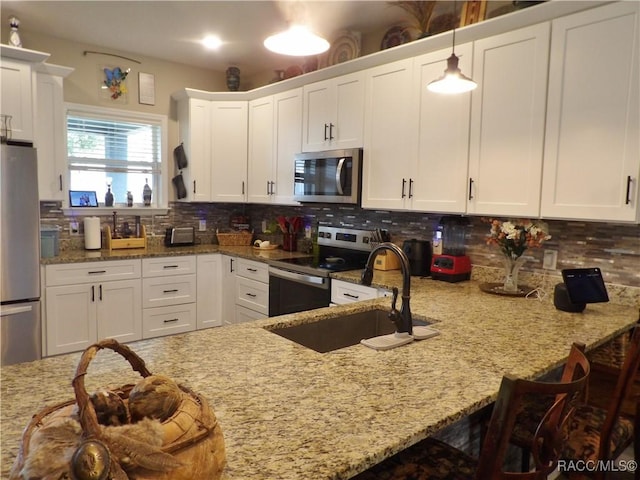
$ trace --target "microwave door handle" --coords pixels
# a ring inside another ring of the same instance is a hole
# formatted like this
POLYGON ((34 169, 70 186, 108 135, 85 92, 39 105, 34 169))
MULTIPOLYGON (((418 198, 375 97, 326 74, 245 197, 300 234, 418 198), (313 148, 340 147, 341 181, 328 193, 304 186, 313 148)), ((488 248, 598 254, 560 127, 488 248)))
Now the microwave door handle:
POLYGON ((338 165, 336 171, 336 183, 337 191, 339 195, 344 195, 342 183, 342 173, 344 165, 346 159, 345 158, 341 158, 338 163, 338 165))

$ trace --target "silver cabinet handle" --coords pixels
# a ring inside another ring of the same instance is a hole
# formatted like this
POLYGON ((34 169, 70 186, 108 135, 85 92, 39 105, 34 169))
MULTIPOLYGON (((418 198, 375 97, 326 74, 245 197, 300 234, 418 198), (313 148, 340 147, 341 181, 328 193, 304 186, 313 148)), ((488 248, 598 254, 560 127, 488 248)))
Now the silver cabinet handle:
POLYGON ((632 178, 631 176, 627 176, 626 195, 625 200, 625 204, 627 205, 631 203, 630 193, 631 189, 632 178))
POLYGON ((329 140, 333 140, 334 139, 333 132, 334 125, 335 124, 331 123, 329 125, 329 140))
POLYGON ((474 180, 471 178, 469 178, 469 186, 468 199, 471 200, 474 198, 473 195, 473 188, 474 180))
POLYGON ((176 318, 172 318, 174 319, 169 319, 162 321, 165 323, 171 323, 176 322, 180 319, 176 318))
POLYGON ((412 190, 414 181, 410 178, 409 181, 409 193, 408 197, 411 198, 412 198, 413 195, 412 190))
POLYGON ((101 301, 103 300, 102 289, 102 285, 100 285, 99 288, 99 300, 101 301))
POLYGON ((328 126, 328 125, 326 122, 324 125, 324 139, 325 141, 328 140, 327 132, 328 126))
POLYGON ((95 286, 92 285, 91 288, 91 301, 94 302, 95 302, 95 286))
POLYGON ((163 290, 163 293, 167 294, 168 293, 175 293, 179 291, 178 289, 171 289, 167 290, 163 290))
POLYGON ((254 298, 258 295, 250 293, 246 293, 245 295, 250 297, 254 298))
POLYGON ((401 198, 405 198, 406 196, 405 191, 406 181, 403 177, 402 182, 402 189, 401 198))
POLYGON ((88 273, 89 275, 102 274, 106 273, 106 270, 99 270, 97 271, 89 271, 88 273))
POLYGON ((165 265, 164 264, 163 269, 173 269, 178 268, 178 265, 165 265))
POLYGON ((347 293, 343 293, 344 296, 349 298, 356 299, 356 300, 360 298, 359 297, 358 295, 355 295, 347 293))
POLYGON ((230 260, 230 272, 233 273, 234 271, 234 260, 232 257, 230 260))

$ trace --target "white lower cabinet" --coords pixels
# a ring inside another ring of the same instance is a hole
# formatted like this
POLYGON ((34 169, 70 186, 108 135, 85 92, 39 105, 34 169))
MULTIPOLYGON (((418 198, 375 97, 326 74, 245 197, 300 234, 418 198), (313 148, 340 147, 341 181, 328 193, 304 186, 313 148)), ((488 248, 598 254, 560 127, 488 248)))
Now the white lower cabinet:
POLYGON ((351 303, 378 298, 380 296, 377 288, 338 280, 332 279, 331 284, 331 302, 338 305, 351 303))
POLYGON ((245 259, 237 259, 236 282, 236 294, 235 298, 236 310, 236 324, 249 320, 267 318, 269 309, 269 285, 268 266, 267 264, 245 259), (245 311, 249 309, 252 313, 245 311))
POLYGON ((48 265, 45 269, 45 321, 46 355, 53 355, 82 350, 101 339, 113 338, 123 343, 142 339, 142 323, 140 265, 140 260, 124 260, 109 262, 94 262, 75 264, 48 265))
POLYGON ((221 326, 223 322, 222 310, 223 296, 223 287, 222 276, 223 256, 219 254, 197 255, 197 329, 221 326))
POLYGON ((181 256, 179 257, 166 257, 143 259, 142 264, 143 279, 142 285, 143 327, 143 339, 195 330, 196 326, 196 302, 197 298, 196 261, 196 256, 181 256))
POLYGON ((228 325, 236 323, 236 285, 237 257, 222 254, 221 257, 221 316, 223 325, 228 325))

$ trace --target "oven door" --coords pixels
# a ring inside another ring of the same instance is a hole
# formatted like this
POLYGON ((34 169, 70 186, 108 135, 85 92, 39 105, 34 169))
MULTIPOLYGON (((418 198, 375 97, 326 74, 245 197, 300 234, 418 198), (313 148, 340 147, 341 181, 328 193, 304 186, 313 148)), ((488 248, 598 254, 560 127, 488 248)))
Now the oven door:
POLYGON ((329 278, 270 267, 269 272, 269 317, 309 310, 329 306, 330 302, 330 282, 329 278))

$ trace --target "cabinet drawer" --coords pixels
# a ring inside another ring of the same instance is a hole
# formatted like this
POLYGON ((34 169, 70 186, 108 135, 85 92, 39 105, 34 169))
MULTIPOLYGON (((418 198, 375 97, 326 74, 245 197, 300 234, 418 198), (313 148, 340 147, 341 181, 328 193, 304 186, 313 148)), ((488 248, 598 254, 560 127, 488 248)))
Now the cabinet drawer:
POLYGON ((177 275, 196 274, 196 256, 175 256, 173 257, 165 257, 142 259, 142 273, 143 277, 155 277, 173 275, 177 275))
POLYGON ((250 278, 260 282, 267 283, 269 282, 268 265, 265 263, 258 262, 240 258, 237 261, 237 270, 236 274, 241 277, 250 278))
POLYGON ((331 299, 332 303, 341 304, 351 303, 366 300, 373 299, 378 297, 378 292, 376 288, 334 280, 331 281, 331 299))
POLYGON ((147 278, 143 279, 143 308, 158 307, 163 306, 192 303, 196 301, 196 275, 182 275, 180 276, 154 278, 147 278))
POLYGON ((236 306, 236 316, 235 323, 243 323, 251 321, 265 319, 269 317, 262 313, 257 312, 251 309, 240 306, 236 306))
POLYGON ((53 286, 119 280, 124 280, 140 278, 141 274, 141 264, 140 260, 116 260, 112 261, 47 265, 45 269, 45 278, 46 286, 53 286))
POLYGON ((143 338, 151 338, 166 335, 181 333, 195 330, 196 324, 196 305, 192 303, 190 304, 152 308, 147 308, 143 310, 143 338))
POLYGON ((241 277, 237 277, 236 286, 236 304, 264 314, 268 315, 269 288, 267 284, 250 279, 241 277))

